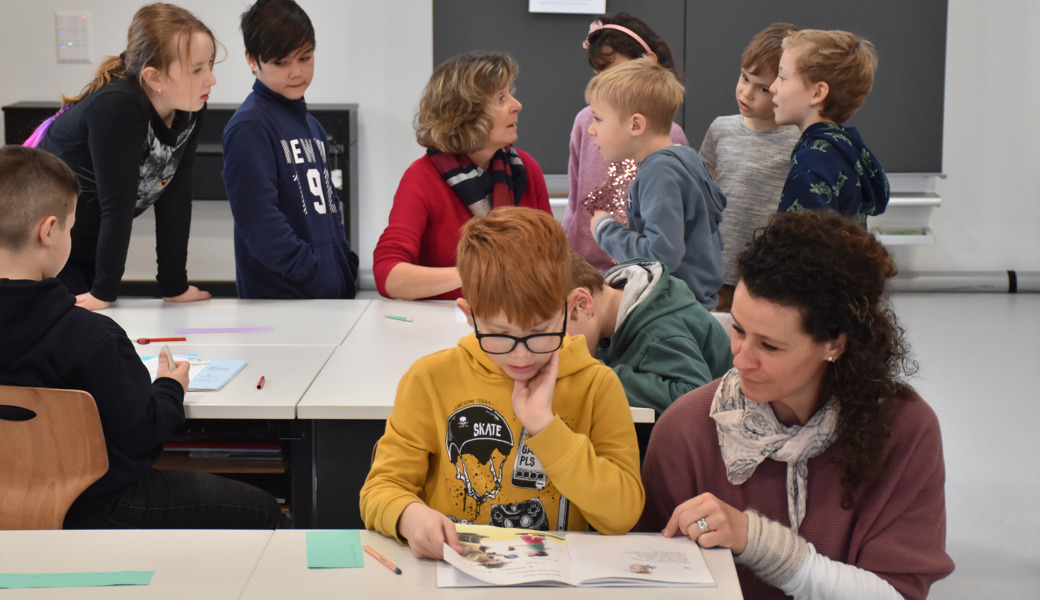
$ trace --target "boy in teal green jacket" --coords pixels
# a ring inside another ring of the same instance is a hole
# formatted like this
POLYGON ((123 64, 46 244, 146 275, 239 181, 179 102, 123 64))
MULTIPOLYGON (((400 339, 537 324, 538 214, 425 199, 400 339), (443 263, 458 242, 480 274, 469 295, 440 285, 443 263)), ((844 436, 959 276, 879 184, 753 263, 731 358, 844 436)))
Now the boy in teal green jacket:
POLYGON ((731 368, 733 358, 727 333, 717 319, 700 304, 684 282, 669 275, 665 266, 657 261, 638 259, 619 264, 602 275, 572 249, 571 256, 574 307, 569 315, 567 330, 570 335, 584 335, 590 352, 615 371, 622 383, 630 405, 651 408, 659 415, 678 397, 721 376, 731 368))

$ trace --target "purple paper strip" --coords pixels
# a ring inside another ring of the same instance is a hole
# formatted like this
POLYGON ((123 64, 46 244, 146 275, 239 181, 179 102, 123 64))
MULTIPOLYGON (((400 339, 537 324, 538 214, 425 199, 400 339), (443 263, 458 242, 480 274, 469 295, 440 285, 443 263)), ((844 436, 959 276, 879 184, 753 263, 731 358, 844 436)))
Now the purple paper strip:
POLYGON ((246 327, 242 328, 187 328, 177 329, 175 332, 179 334, 192 334, 215 333, 251 333, 274 332, 274 327, 246 327))

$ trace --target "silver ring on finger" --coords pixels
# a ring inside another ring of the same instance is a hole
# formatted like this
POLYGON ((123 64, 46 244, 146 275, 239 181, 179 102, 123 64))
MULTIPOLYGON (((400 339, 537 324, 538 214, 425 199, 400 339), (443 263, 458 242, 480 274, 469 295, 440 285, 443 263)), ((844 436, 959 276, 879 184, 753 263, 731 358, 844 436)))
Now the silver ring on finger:
POLYGON ((705 518, 702 518, 697 521, 697 525, 701 533, 704 534, 710 532, 711 530, 705 518))

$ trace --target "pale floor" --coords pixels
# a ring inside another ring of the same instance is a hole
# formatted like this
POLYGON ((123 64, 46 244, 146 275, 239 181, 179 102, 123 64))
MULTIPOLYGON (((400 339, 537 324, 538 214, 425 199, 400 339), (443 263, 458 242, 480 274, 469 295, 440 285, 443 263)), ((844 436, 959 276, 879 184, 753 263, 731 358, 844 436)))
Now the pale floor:
POLYGON ((942 428, 947 476, 947 550, 957 564, 953 575, 933 586, 930 598, 944 600, 1040 598, 1040 471, 1038 445, 1040 425, 1040 388, 1032 378, 1040 374, 1040 294, 899 294, 893 297, 894 310, 903 324, 921 369, 911 382, 937 413, 942 428))

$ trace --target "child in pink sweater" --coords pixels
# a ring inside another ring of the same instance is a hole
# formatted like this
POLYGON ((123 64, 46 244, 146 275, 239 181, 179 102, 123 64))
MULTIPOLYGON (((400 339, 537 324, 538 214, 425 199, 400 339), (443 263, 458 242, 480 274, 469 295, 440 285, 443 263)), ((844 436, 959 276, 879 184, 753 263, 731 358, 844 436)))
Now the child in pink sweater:
MULTIPOLYGON (((569 185, 568 205, 562 222, 571 246, 601 273, 617 263, 597 245, 590 232, 590 220, 594 210, 607 210, 622 224, 627 222, 625 207, 628 189, 638 167, 634 159, 607 164, 588 131, 592 119, 591 110, 587 106, 576 115, 571 135, 568 171, 569 185)), ((654 56, 662 66, 674 70, 674 62, 668 44, 641 20, 625 13, 599 16, 590 26, 590 31, 583 45, 590 65, 598 73, 620 63, 647 55, 654 56)), ((671 140, 677 144, 688 145, 688 141, 681 127, 673 122, 671 130, 671 140)))

